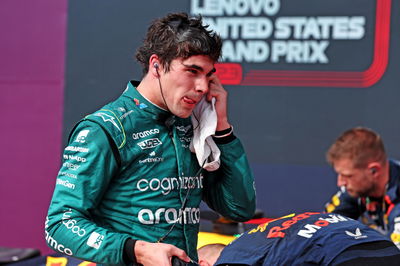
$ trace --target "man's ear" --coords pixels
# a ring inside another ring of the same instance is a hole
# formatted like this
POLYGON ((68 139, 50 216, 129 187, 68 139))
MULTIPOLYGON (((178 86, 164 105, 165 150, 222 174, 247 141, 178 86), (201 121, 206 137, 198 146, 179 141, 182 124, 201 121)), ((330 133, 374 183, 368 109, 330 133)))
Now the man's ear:
POLYGON ((149 72, 151 72, 153 76, 157 77, 158 79, 160 76, 159 72, 160 70, 160 66, 159 59, 157 55, 154 54, 150 57, 149 62, 149 72))
POLYGON ((382 169, 382 165, 378 162, 373 162, 369 163, 367 167, 370 172, 373 176, 380 176, 381 174, 382 169))

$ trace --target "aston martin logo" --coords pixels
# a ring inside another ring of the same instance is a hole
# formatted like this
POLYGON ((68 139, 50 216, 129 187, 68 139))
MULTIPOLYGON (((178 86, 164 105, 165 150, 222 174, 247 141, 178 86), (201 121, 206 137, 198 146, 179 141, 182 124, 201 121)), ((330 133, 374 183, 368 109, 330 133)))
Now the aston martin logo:
POLYGON ((116 122, 114 117, 105 113, 101 113, 102 112, 98 113, 95 113, 94 115, 102 118, 104 122, 111 122, 121 133, 121 130, 116 122))

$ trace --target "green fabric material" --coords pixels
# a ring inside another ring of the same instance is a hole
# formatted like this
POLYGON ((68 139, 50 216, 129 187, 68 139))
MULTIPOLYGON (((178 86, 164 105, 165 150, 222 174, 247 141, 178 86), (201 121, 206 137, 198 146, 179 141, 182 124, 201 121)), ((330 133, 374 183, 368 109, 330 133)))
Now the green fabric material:
POLYGON ((214 172, 203 171, 196 175, 200 167, 194 154, 190 152, 189 146, 193 131, 190 119, 174 118, 174 122, 169 130, 165 124, 170 114, 148 101, 137 92, 134 82, 130 82, 121 97, 94 113, 84 118, 72 131, 68 145, 63 154, 63 164, 58 174, 56 185, 46 221, 46 239, 49 246, 58 251, 87 260, 110 265, 124 265, 123 256, 123 246, 128 237, 154 243, 168 232, 175 222, 173 229, 164 241, 185 250, 192 259, 197 259, 196 249, 200 218, 199 204, 203 198, 210 207, 228 218, 239 221, 249 220, 254 213, 255 207, 254 180, 242 146, 238 138, 227 144, 218 145, 221 150, 221 168, 214 172), (188 201, 182 209, 182 203, 188 194, 188 201))

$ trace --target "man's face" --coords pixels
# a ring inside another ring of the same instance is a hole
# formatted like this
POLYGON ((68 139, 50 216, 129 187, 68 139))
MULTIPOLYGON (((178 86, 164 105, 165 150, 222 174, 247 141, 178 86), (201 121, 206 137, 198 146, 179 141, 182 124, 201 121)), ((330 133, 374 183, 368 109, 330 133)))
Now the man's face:
POLYGON ((376 187, 375 181, 371 173, 370 169, 366 168, 355 168, 353 162, 349 159, 339 159, 334 162, 333 166, 337 174, 337 184, 339 187, 344 186, 349 194, 354 197, 363 197, 370 196, 376 187))
POLYGON ((201 55, 197 55, 184 59, 179 58, 173 60, 170 65, 170 71, 166 73, 162 73, 161 80, 162 88, 164 97, 167 104, 166 108, 170 110, 175 115, 182 118, 189 117, 197 103, 201 100, 202 96, 208 92, 210 80, 211 80, 215 71, 214 62, 207 56, 201 55))

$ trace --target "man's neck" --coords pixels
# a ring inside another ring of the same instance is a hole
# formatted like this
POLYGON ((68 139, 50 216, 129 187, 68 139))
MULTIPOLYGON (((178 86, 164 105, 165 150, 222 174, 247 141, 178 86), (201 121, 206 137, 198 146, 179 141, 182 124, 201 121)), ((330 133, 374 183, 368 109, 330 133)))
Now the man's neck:
POLYGON ((165 107, 164 109, 162 102, 163 103, 160 99, 160 92, 158 86, 157 80, 152 80, 145 76, 136 89, 144 98, 159 108, 166 111, 165 107))

